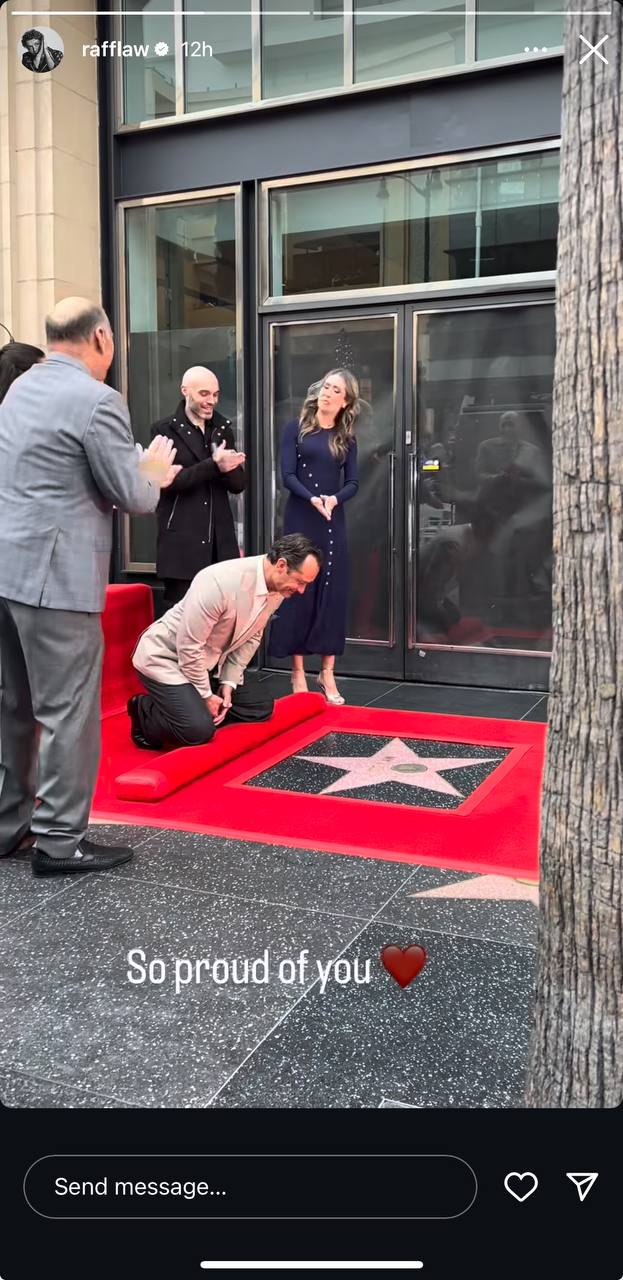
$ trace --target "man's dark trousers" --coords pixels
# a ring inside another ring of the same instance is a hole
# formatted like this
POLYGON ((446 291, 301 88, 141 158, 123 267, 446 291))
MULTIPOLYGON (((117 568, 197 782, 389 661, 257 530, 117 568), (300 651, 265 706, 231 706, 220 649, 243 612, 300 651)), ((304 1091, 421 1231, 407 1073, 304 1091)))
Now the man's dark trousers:
MULTIPOLYGON (((140 675, 148 694, 139 697, 136 705, 139 724, 143 737, 155 749, 175 744, 181 746, 199 745, 211 740, 215 732, 213 718, 197 689, 191 684, 165 684, 140 675)), ((233 690, 232 705, 219 729, 239 722, 259 722, 269 719, 274 709, 274 700, 263 694, 258 677, 246 673, 244 684, 233 690)))

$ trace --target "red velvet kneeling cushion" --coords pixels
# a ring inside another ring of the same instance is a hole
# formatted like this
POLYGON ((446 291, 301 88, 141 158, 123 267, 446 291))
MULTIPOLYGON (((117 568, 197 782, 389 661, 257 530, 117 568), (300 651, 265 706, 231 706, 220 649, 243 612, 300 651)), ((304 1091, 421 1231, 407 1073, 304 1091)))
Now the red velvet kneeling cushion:
POLYGON ((273 715, 269 720, 259 723, 225 725, 217 730, 211 742, 201 746, 180 748, 155 757, 151 763, 136 767, 118 776, 115 783, 116 796, 120 799, 140 801, 154 801, 159 800, 198 778, 307 719, 323 712, 327 706, 322 694, 307 693, 288 696, 277 701, 273 715))

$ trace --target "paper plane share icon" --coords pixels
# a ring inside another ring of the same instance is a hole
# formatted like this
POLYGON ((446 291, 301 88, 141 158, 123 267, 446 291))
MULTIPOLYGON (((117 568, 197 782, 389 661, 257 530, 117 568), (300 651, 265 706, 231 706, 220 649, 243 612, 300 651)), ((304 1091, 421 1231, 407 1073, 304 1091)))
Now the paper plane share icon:
POLYGON ((567 1172, 566 1176, 570 1179, 576 1187, 580 1201, 583 1202, 586 1198, 594 1185, 598 1177, 598 1173, 575 1173, 567 1172))

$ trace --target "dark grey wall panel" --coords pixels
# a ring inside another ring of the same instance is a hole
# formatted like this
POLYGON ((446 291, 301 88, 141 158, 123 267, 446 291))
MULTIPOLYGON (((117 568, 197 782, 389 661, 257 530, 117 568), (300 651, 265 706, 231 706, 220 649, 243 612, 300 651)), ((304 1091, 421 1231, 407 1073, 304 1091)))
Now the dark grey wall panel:
POLYGON ((120 135, 116 138, 118 187, 116 198, 128 198, 373 163, 378 163, 489 146, 506 145, 554 137, 559 135, 562 81, 562 60, 549 61, 359 94, 293 106, 270 108, 236 116, 120 135))

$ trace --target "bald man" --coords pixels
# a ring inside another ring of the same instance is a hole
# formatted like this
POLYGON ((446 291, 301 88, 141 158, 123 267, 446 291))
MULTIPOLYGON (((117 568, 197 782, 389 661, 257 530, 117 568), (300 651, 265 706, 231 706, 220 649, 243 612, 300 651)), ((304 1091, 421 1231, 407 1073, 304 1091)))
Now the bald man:
POLYGON ((230 421, 218 412, 219 384, 215 374, 204 366, 195 366, 185 371, 181 384, 182 399, 173 414, 153 425, 151 434, 168 438, 176 449, 176 461, 182 468, 176 479, 161 497, 158 507, 157 571, 164 584, 164 602, 166 610, 172 607, 186 594, 192 580, 200 570, 218 562, 238 558, 239 552, 228 494, 242 492, 246 486, 245 455, 237 450, 230 421))
POLYGON ((115 350, 110 324, 102 308, 83 298, 68 298, 59 303, 45 322, 49 356, 13 382, 0 407, 0 788, 0 857, 31 850, 33 873, 46 875, 105 870, 133 857, 131 848, 106 847, 85 839, 100 753, 100 685, 103 643, 100 616, 104 606, 111 551, 113 506, 138 515, 154 511, 160 494, 178 475, 172 442, 159 438, 141 455, 134 443, 127 407, 119 393, 103 384, 115 350))

